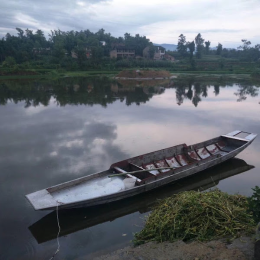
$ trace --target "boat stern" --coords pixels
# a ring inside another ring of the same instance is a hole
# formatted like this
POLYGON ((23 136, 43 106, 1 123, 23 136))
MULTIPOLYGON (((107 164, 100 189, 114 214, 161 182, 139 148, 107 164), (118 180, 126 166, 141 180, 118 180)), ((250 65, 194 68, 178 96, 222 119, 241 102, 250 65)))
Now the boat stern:
POLYGON ((45 189, 29 194, 25 195, 25 196, 34 208, 36 210, 43 210, 50 209, 50 210, 56 207, 58 203, 49 192, 45 189))

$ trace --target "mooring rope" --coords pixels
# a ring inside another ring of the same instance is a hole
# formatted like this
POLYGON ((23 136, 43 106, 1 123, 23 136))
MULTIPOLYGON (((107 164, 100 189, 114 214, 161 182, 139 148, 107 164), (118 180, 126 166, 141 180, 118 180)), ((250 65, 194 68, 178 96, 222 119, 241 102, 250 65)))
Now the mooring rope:
POLYGON ((59 203, 57 201, 56 213, 57 221, 58 229, 57 240, 57 244, 58 246, 56 251, 53 255, 49 260, 55 259, 54 258, 59 251, 60 249, 59 236, 61 228, 60 227, 59 220, 58 211, 58 207, 59 203))

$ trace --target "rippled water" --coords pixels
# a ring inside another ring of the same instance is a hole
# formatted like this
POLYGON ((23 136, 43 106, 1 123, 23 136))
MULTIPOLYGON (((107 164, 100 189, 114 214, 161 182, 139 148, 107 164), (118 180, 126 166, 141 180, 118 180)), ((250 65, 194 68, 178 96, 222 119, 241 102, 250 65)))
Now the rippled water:
MULTIPOLYGON (((55 238, 57 230, 55 213, 34 211, 23 195, 66 181, 108 168, 112 163, 123 159, 181 143, 192 144, 239 129, 260 134, 260 123, 259 118, 260 106, 259 87, 247 82, 223 82, 223 80, 196 80, 136 82, 125 81, 117 82, 102 78, 91 78, 71 79, 67 78, 53 81, 0 81, 0 200, 1 204, 0 225, 0 259, 49 259, 58 247, 55 238)), ((237 157, 243 160, 232 161, 191 180, 186 180, 162 190, 121 203, 88 209, 74 210, 60 213, 62 231, 60 240, 61 248, 55 259, 90 259, 96 254, 115 249, 128 243, 133 238, 133 234, 142 228, 143 218, 156 198, 167 196, 180 190, 212 187, 216 184, 223 191, 248 195, 252 193, 251 188, 260 184, 260 137, 258 139, 237 157)))

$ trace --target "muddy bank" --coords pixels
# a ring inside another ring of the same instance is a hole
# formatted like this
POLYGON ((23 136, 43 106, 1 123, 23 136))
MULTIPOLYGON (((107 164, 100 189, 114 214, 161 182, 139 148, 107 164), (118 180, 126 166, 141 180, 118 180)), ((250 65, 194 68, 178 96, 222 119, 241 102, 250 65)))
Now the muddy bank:
POLYGON ((150 242, 146 244, 136 247, 129 246, 106 255, 100 256, 93 259, 96 260, 164 260, 168 259, 175 260, 221 260, 225 259, 232 260, 254 260, 254 242, 252 238, 248 237, 242 237, 234 240, 231 244, 227 244, 225 240, 221 240, 211 241, 207 243, 196 242, 188 243, 187 244, 182 241, 178 241, 173 243, 166 242, 160 243, 150 242))
POLYGON ((161 70, 123 70, 125 71, 121 71, 116 77, 116 78, 127 79, 147 79, 145 80, 154 79, 161 79, 170 78, 171 76, 170 72, 169 71, 161 70))

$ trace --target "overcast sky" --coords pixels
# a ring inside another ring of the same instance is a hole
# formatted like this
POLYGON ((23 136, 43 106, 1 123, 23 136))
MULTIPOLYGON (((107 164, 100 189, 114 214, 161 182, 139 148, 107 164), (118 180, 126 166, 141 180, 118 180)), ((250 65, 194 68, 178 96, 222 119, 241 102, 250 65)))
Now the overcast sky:
POLYGON ((6 1, 0 1, 0 37, 4 37, 6 33, 16 34, 15 28, 18 27, 24 29, 28 28, 33 30, 42 29, 47 36, 51 29, 60 29, 65 31, 72 30, 83 30, 88 29, 95 32, 100 28, 104 28, 106 32, 110 32, 114 37, 123 36, 126 31, 133 35, 138 34, 147 36, 153 43, 168 43, 177 44, 178 37, 182 32, 187 38, 187 40, 193 40, 199 31, 205 40, 210 40, 212 47, 216 46, 218 42, 222 43, 225 47, 236 47, 240 45, 240 40, 244 38, 248 39, 254 44, 260 43, 260 0, 142 0, 45 0, 41 1, 37 0, 8 0, 6 1))

